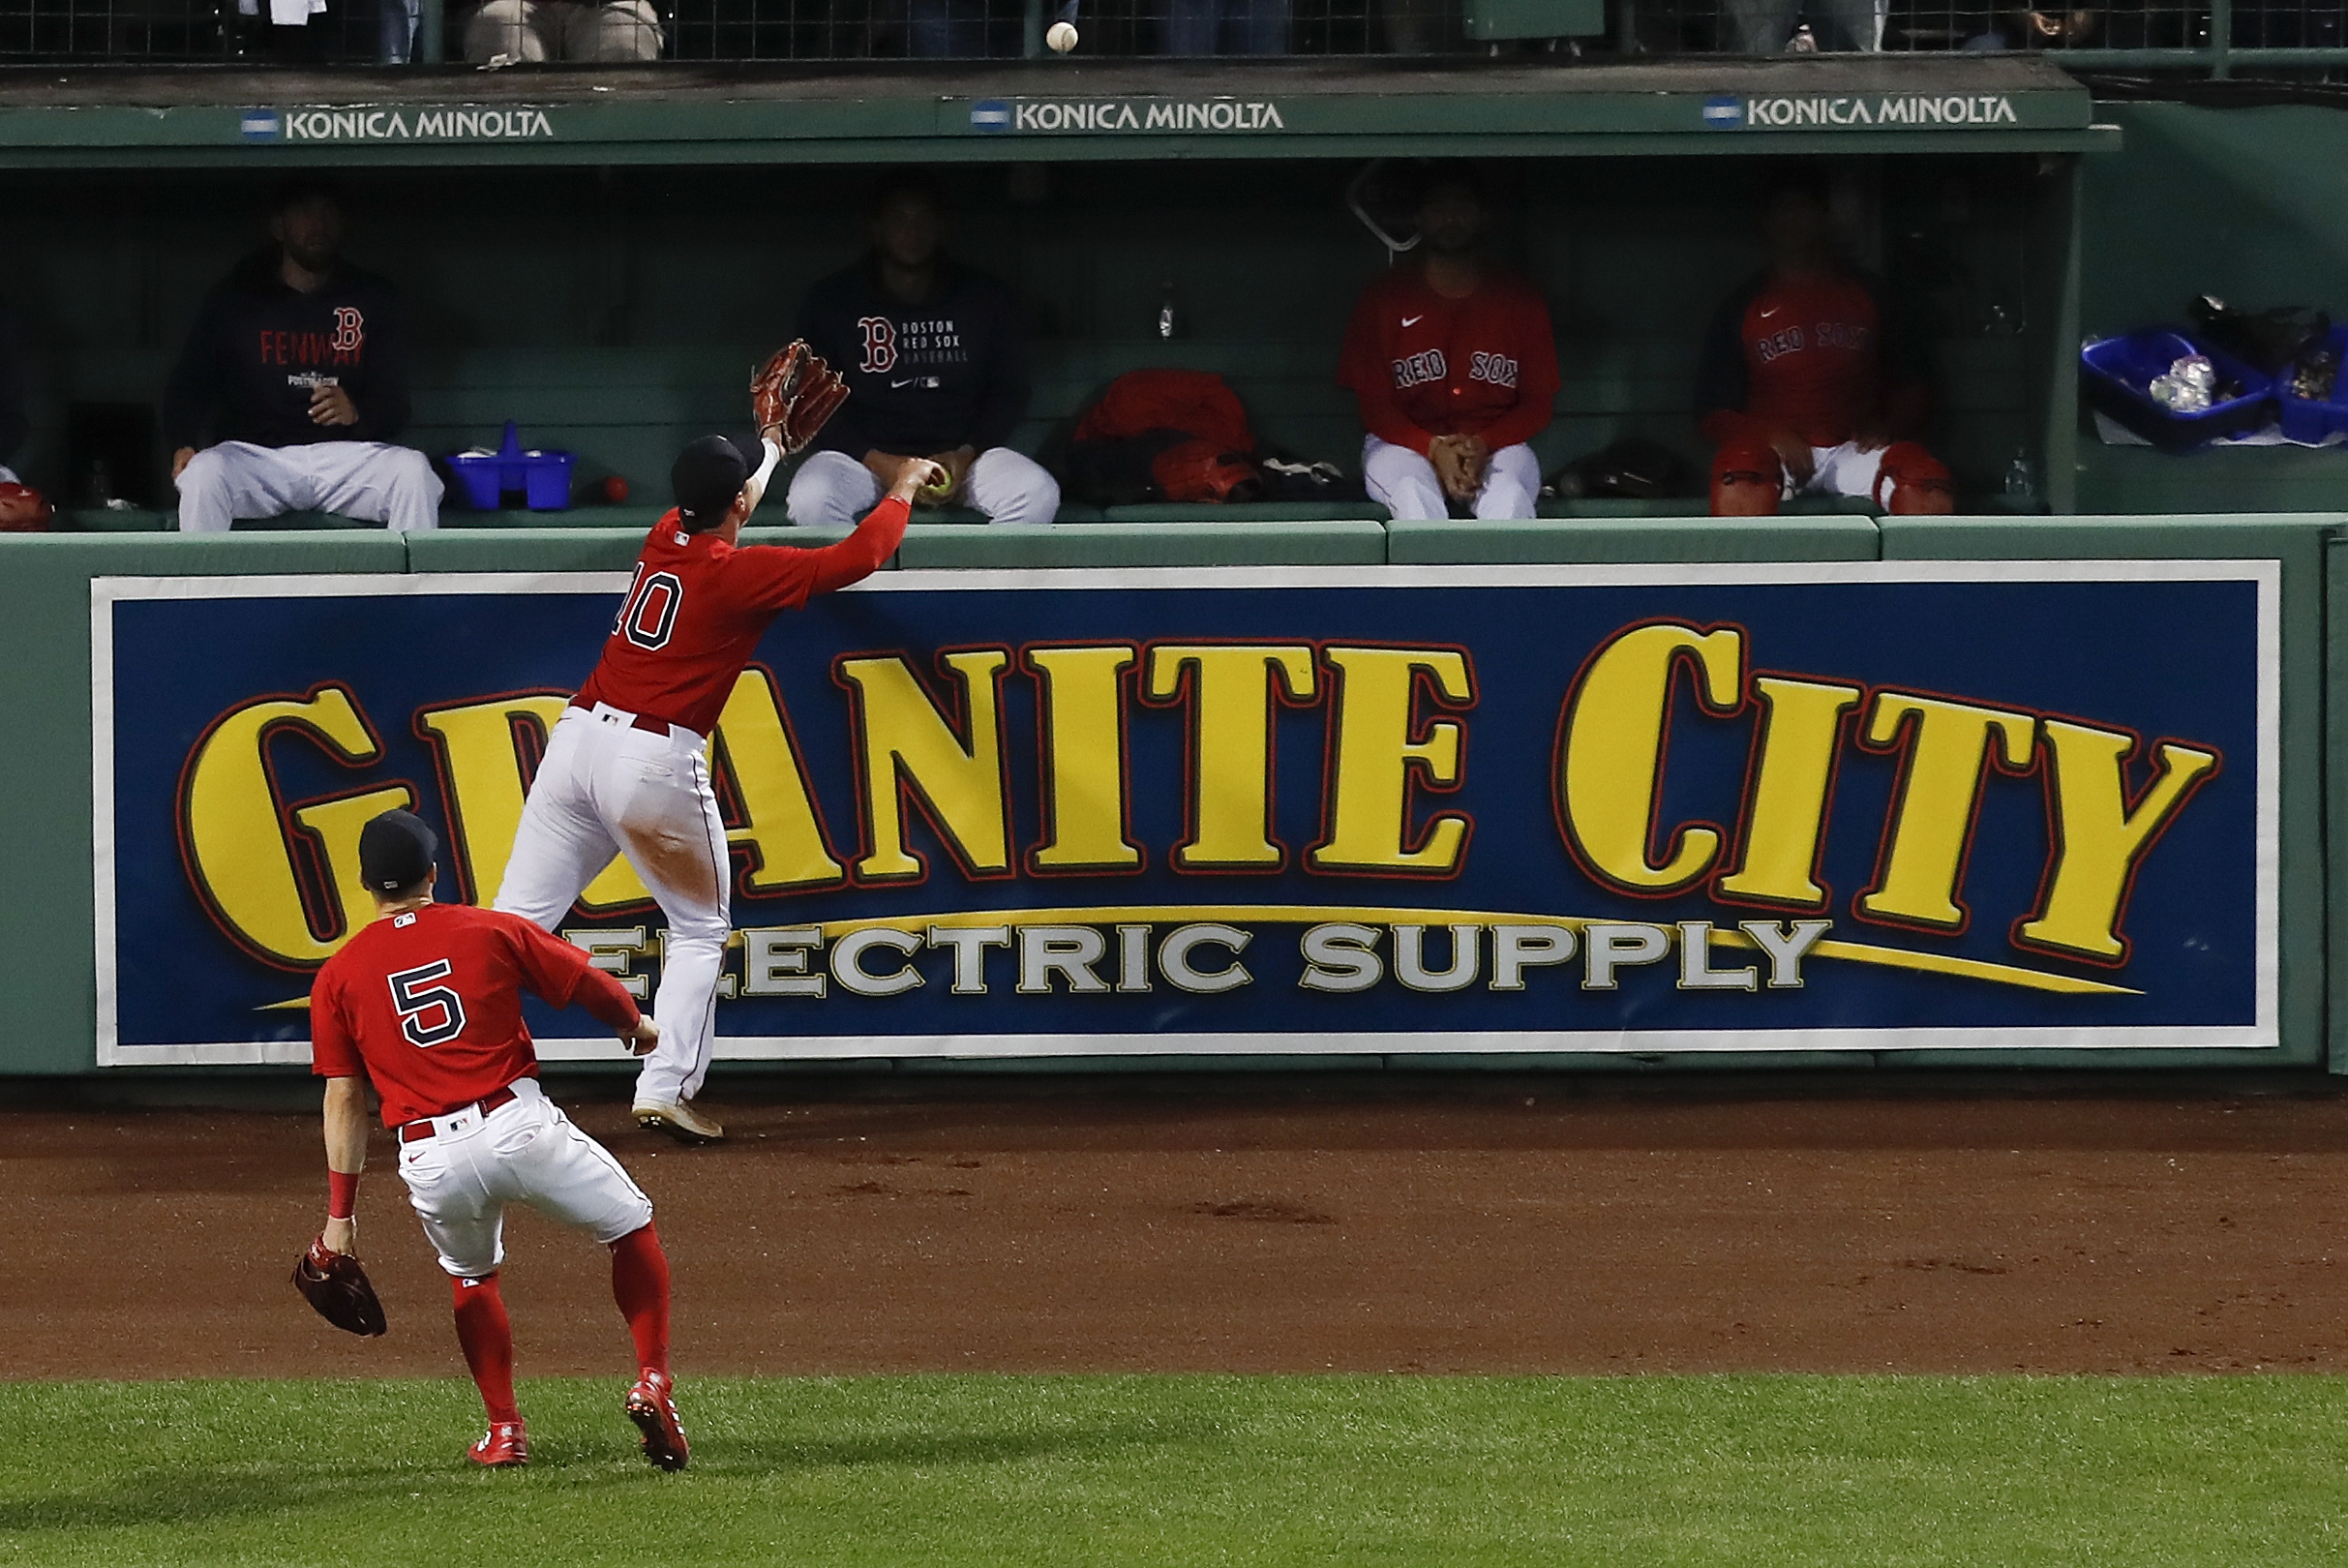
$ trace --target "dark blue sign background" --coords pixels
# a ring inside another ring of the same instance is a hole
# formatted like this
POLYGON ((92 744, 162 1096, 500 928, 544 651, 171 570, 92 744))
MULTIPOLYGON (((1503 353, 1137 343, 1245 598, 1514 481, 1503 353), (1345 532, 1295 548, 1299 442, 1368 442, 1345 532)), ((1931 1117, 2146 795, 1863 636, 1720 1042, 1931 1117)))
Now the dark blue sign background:
MULTIPOLYGON (((1389 979, 1369 993, 1338 997, 1299 989, 1298 924, 1258 923, 1243 958, 1254 982, 1223 995, 1015 996, 1012 955, 991 953, 987 997, 949 997, 949 952, 916 954, 928 984, 898 997, 745 998, 720 1004, 720 1036, 745 1037, 1311 1033, 2250 1026, 2255 1021, 2258 645, 2252 582, 2124 582, 865 591, 833 596, 776 622, 760 648, 792 717, 836 859, 858 852, 850 707, 830 672, 840 653, 903 651, 933 675, 935 649, 1100 641, 1342 642, 1467 648, 1476 678, 1460 790, 1418 794, 1420 817, 1460 810, 1475 822, 1460 875, 1449 881, 1310 876, 1300 862, 1321 831, 1329 697, 1278 717, 1276 838, 1291 851, 1279 875, 1184 875, 1169 866, 1184 830, 1187 709, 1135 704, 1130 719, 1131 831, 1148 863, 1137 875, 965 881, 916 812, 908 841, 931 865, 926 883, 735 900, 739 927, 980 909, 1260 904, 1410 907, 1728 924, 1762 914, 1693 894, 1661 902, 1610 893, 1576 866, 1555 824, 1551 772, 1560 708, 1578 669, 1626 625, 1662 618, 1745 628, 1749 668, 2048 712, 2219 749, 2224 762, 2145 859, 2122 926, 2133 949, 2125 969, 2067 963, 2011 947, 2009 928, 2035 906, 2050 835, 2044 775, 1988 777, 1962 894, 1974 918, 1960 937, 1905 933, 1854 920, 1851 900, 1872 879, 1900 759, 1849 747, 1842 756, 1823 859, 1833 938, 2091 978, 2143 992, 2086 996, 1813 957, 1800 991, 1680 992, 1673 961, 1624 971, 1618 991, 1583 991, 1579 965, 1529 972, 1526 991, 1414 994, 1389 979)), ((446 835, 434 753, 411 730, 417 709, 511 692, 575 688, 610 627, 614 594, 522 593, 135 600, 113 605, 120 1042, 126 1044, 300 1039, 303 1013, 255 1010, 305 993, 308 977, 255 961, 218 930, 194 894, 178 842, 178 791, 192 746, 218 715, 256 697, 345 682, 386 744, 380 763, 346 769, 296 736, 273 743, 278 782, 288 802, 406 779, 446 835)), ((1710 717, 1691 700, 1680 677, 1660 821, 1737 821, 1756 716, 1710 717)), ((1039 840, 1035 681, 1015 669, 1003 683, 1016 857, 1039 840)), ((539 1013, 547 1036, 587 1036, 586 1020, 539 1013)), ((1450 941, 1434 932, 1427 961, 1444 968, 1450 941)), ((648 911, 599 922, 642 925, 648 911)), ((464 891, 444 869, 442 897, 464 891)))

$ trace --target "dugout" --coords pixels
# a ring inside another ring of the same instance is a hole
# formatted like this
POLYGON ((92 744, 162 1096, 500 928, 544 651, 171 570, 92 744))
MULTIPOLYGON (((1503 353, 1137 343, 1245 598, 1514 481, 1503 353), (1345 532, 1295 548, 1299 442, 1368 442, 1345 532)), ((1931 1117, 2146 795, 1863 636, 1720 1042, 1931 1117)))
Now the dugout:
MULTIPOLYGON (((91 411, 152 402, 200 293, 252 239, 260 194, 286 169, 331 167, 347 182, 354 218, 349 253, 403 286, 417 336, 416 445, 440 453, 494 439, 505 418, 653 499, 677 441, 731 415, 746 356, 787 330, 804 285, 854 254, 866 168, 923 162, 951 171, 957 252, 1008 280, 1032 310, 1039 392, 1023 444, 1047 443, 1108 377, 1143 364, 1216 369, 1233 380, 1267 441, 1356 467, 1356 420, 1331 375, 1352 294, 1386 263, 1385 249, 1347 209, 1348 187, 1374 159, 1470 158, 1489 171, 1501 219, 1497 243, 1550 297, 1567 384, 1539 449, 1548 469, 1632 434, 1699 453, 1688 406, 1698 336, 1710 307, 1755 264, 1754 196, 1782 159, 1824 159, 1862 261, 1899 280, 1926 318, 1943 393, 1935 436, 1974 501, 2000 494, 2017 453, 2042 477, 2041 504, 2072 510, 2080 158, 2119 144, 2083 88, 2053 67, 2019 59, 1850 57, 1576 70, 1472 64, 1431 69, 1365 63, 1104 64, 841 72, 698 68, 296 74, 70 72, 0 84, 0 163, 36 228, 0 283, 31 323, 35 431, 19 466, 87 527, 159 527, 156 511, 88 512, 91 411), (1168 285, 1183 317, 1177 340, 1154 332, 1168 285)), ((642 525, 642 506, 575 512, 560 522, 642 525)), ((450 511, 450 524, 522 525, 551 518, 450 511)), ((149 503, 169 493, 158 470, 116 492, 149 503)))

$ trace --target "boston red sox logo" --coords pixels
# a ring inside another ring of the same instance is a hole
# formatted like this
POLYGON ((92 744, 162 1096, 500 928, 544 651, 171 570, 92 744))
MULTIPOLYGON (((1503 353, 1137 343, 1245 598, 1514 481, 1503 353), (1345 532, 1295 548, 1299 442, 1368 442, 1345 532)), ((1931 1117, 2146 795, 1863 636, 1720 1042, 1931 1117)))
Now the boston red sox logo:
POLYGON ((363 347, 365 335, 363 315, 356 307, 343 306, 333 309, 335 327, 330 343, 331 348, 339 355, 356 354, 363 347))
POLYGON ((864 374, 886 374, 897 364, 896 330, 892 321, 886 317, 866 317, 857 322, 862 337, 862 352, 858 368, 864 374))

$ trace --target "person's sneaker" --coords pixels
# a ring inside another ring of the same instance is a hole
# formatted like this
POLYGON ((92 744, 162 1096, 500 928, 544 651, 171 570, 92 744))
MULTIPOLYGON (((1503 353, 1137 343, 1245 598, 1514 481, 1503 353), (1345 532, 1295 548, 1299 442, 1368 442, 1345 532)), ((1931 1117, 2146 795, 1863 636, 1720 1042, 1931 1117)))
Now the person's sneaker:
POLYGON ((725 1136, 722 1125, 682 1102, 664 1103, 637 1101, 632 1112, 640 1128, 665 1132, 684 1144, 706 1144, 721 1141, 725 1136))
POLYGON ((647 1372, 628 1392, 623 1409, 642 1433, 642 1451, 648 1462, 667 1472, 685 1469, 689 1457, 689 1445, 671 1395, 672 1381, 666 1374, 647 1372))
POLYGON ((467 1449, 467 1457, 473 1463, 486 1467, 517 1467, 527 1464, 528 1458, 528 1443, 525 1425, 520 1422, 492 1424, 483 1436, 467 1449))

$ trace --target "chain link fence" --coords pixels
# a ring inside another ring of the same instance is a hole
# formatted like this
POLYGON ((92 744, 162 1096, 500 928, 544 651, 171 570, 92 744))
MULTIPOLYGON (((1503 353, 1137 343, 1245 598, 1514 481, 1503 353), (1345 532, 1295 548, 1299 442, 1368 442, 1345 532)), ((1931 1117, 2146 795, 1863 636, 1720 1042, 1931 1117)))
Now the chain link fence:
POLYGON ((2303 75, 2348 66, 2348 0, 1609 0, 1560 4, 1561 37, 1544 38, 1523 0, 0 0, 0 61, 401 65, 437 51, 452 61, 864 61, 1035 57, 1068 41, 1087 58, 1333 57, 1560 54, 1589 60, 1875 50, 1903 53, 1970 50, 2042 52, 2083 69, 2121 67, 2303 75), (1503 5, 1510 20, 1497 28, 1488 20, 1503 5))

